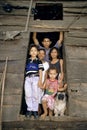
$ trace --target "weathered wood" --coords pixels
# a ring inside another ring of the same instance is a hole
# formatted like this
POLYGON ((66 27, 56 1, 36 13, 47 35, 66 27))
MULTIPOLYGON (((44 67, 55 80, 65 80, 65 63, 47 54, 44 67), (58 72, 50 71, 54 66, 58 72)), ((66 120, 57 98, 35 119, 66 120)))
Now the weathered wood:
POLYGON ((28 40, 26 39, 22 39, 20 40, 15 40, 11 42, 12 41, 8 42, 10 41, 0 41, 0 60, 5 60, 5 57, 8 56, 9 60, 16 60, 20 59, 18 60, 26 59, 27 53, 28 40))
MULTIPOLYGON (((19 120, 18 116, 19 118, 20 109, 20 105, 4 105, 3 108, 3 116, 2 120, 5 121, 12 121, 19 120)), ((13 102, 14 102, 14 101, 13 100, 13 102)))
POLYGON ((10 129, 11 128, 17 128, 17 129, 21 127, 22 128, 25 130, 33 130, 31 129, 36 130, 40 130, 38 129, 42 130, 44 129, 47 130, 49 129, 54 130, 71 130, 69 129, 74 130, 87 130, 85 129, 87 126, 87 122, 85 121, 70 121, 72 120, 63 121, 63 122, 59 120, 60 121, 54 121, 56 122, 52 121, 41 121, 37 120, 39 121, 31 120, 24 120, 26 121, 22 121, 18 122, 20 121, 12 122, 4 122, 3 125, 3 129, 6 129, 7 130, 6 127, 10 129))
MULTIPOLYGON (((67 29, 65 30, 70 29, 87 29, 87 27, 86 23, 87 19, 85 17, 81 18, 79 19, 81 20, 79 20, 74 17, 70 17, 68 20, 67 17, 64 17, 64 20, 54 21, 47 21, 49 20, 43 21, 44 20, 37 22, 39 21, 31 21, 29 27, 40 28, 45 29, 43 28, 52 29, 58 29, 56 28, 61 29, 67 29)), ((2 18, 1 17, 1 21, 2 25, 0 26, 8 26, 6 25, 10 26, 8 25, 12 26, 10 25, 17 26, 23 26, 21 27, 25 26, 26 21, 26 17, 22 17, 18 16, 19 17, 15 16, 11 16, 7 17, 6 16, 2 18), (17 19, 16 21, 14 20, 17 19), (12 21, 13 19, 13 23, 12 21)))
MULTIPOLYGON (((42 1, 38 0, 37 1, 35 0, 34 0, 34 3, 63 3, 63 7, 72 7, 70 8, 76 7, 77 9, 77 7, 81 8, 87 5, 85 4, 87 3, 86 1, 82 2, 84 1, 74 1, 76 0, 69 2, 65 0, 66 1, 62 0, 51 1, 49 0, 40 0, 42 1), (78 4, 77 5, 77 3, 78 3, 78 4)), ((14 5, 17 6, 17 5, 20 6, 24 6, 22 5, 27 6, 28 6, 28 4, 29 0, 21 0, 21 3, 20 0, 14 0, 16 1, 12 0, 7 0, 8 3, 9 1, 9 3, 14 5)))
MULTIPOLYGON (((25 73, 24 72, 25 70, 26 58, 23 60, 14 60, 8 61, 8 73, 19 74, 25 73)), ((2 72, 4 68, 4 62, 0 62, 0 72, 2 72)))
POLYGON ((10 60, 14 59, 12 60, 16 60, 20 59, 18 60, 22 59, 26 59, 26 51, 23 51, 23 50, 19 52, 15 51, 12 50, 12 51, 7 52, 9 51, 5 51, 5 54, 3 50, 0 55, 0 60, 4 60, 7 55, 10 60))
POLYGON ((87 60, 67 60, 66 65, 67 63, 67 78, 70 82, 70 80, 72 81, 75 80, 73 81, 83 82, 87 82, 87 60))
MULTIPOLYGON (((74 46, 70 45, 72 46, 67 46, 65 50, 66 52, 67 59, 71 59, 69 60, 74 59, 78 59, 76 60, 81 59, 86 60, 87 58, 87 47, 83 46, 85 47, 80 47, 78 43, 78 46, 74 46)), ((72 37, 72 39, 73 39, 73 38, 72 37)), ((71 40, 71 42, 72 42, 72 41, 71 40)), ((70 42, 70 44, 71 44, 71 43, 70 42)), ((75 44, 75 43, 74 42, 74 44, 75 44)), ((83 43, 82 42, 82 44, 83 44, 83 43)))
POLYGON ((74 30, 76 31, 70 30, 72 31, 67 32, 67 37, 72 37, 72 39, 77 38, 84 38, 82 39, 87 38, 86 30, 85 32, 84 30, 82 31, 74 30))
POLYGON ((72 37, 74 38, 70 37, 65 37, 65 41, 64 39, 66 45, 74 46, 81 47, 87 47, 87 38, 84 38, 84 41, 83 38, 77 37, 72 37))
POLYGON ((6 93, 4 96, 4 100, 3 105, 19 105, 20 106, 21 105, 21 101, 22 99, 20 94, 16 95, 18 94, 13 95, 9 94, 7 95, 6 93))
POLYGON ((18 95, 22 94, 23 86, 24 78, 24 74, 12 74, 8 73, 10 74, 7 73, 6 81, 5 90, 5 94, 12 94, 10 95, 14 94, 12 95, 16 94, 20 94, 18 95))

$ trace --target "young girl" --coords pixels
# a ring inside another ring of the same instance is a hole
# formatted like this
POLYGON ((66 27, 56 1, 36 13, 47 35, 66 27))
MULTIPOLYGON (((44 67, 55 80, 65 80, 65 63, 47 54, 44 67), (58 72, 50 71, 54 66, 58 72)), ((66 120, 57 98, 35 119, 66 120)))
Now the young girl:
POLYGON ((50 67, 56 67, 56 68, 58 71, 58 77, 60 78, 61 76, 61 83, 62 81, 64 76, 63 69, 63 59, 60 59, 59 57, 59 53, 58 48, 54 47, 50 50, 49 56, 50 62, 50 67))
POLYGON ((49 78, 47 79, 46 80, 44 84, 43 83, 43 87, 45 90, 45 94, 42 99, 42 104, 44 112, 41 116, 42 119, 45 119, 46 115, 47 117, 48 111, 48 107, 49 109, 49 117, 53 117, 52 116, 54 105, 54 98, 57 92, 58 88, 58 80, 56 78, 58 73, 57 72, 56 68, 54 66, 52 69, 51 67, 48 71, 49 78))
POLYGON ((38 91, 38 87, 41 87, 42 85, 42 70, 44 69, 41 61, 37 58, 38 52, 37 47, 34 45, 32 45, 30 49, 30 57, 27 62, 26 67, 26 73, 25 84, 24 89, 25 87, 25 98, 27 106, 27 111, 26 115, 27 117, 31 117, 33 114, 35 118, 38 118, 38 110, 39 98, 38 93, 39 95, 38 91))

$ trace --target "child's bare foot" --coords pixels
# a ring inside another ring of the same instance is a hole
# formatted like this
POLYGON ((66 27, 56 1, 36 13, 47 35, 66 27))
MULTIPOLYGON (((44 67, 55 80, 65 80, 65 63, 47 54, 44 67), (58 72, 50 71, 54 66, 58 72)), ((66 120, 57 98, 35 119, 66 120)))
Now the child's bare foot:
POLYGON ((49 119, 52 120, 53 115, 53 111, 49 110, 49 119))
POLYGON ((47 115, 46 113, 45 113, 41 115, 41 119, 45 120, 45 119, 47 115))

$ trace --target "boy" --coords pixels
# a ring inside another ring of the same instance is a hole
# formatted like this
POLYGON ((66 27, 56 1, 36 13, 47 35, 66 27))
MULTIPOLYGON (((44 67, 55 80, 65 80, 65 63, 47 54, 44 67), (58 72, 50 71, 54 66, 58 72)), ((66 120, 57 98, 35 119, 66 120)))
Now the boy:
POLYGON ((38 86, 41 87, 42 85, 42 70, 44 69, 41 61, 37 58, 38 52, 38 50, 36 46, 34 45, 32 45, 30 49, 30 57, 27 62, 26 67, 26 73, 25 84, 24 89, 25 87, 25 99, 27 106, 27 110, 26 117, 32 117, 30 116, 34 115, 34 118, 38 118, 38 110, 39 98, 38 93, 39 95, 38 90, 38 86))
MULTIPOLYGON (((41 46, 37 38, 37 33, 35 31, 33 34, 33 38, 34 44, 40 48, 44 48, 46 51, 46 53, 45 60, 49 62, 49 56, 50 46, 52 42, 48 37, 45 37, 42 42, 43 47, 41 46)), ((59 41, 58 39, 57 43, 53 46, 59 48, 62 46, 63 38, 63 32, 60 32, 59 41)))

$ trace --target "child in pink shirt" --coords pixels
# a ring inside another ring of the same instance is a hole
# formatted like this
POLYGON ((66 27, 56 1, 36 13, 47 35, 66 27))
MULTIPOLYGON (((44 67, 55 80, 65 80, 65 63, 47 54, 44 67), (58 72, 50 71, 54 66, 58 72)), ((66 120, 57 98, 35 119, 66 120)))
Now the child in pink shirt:
POLYGON ((56 68, 54 67, 53 67, 49 69, 48 73, 49 77, 45 82, 43 85, 43 87, 45 90, 45 94, 42 99, 42 104, 44 112, 41 116, 42 120, 43 118, 44 120, 47 115, 48 111, 49 108, 49 117, 53 117, 52 116, 54 105, 54 98, 57 92, 58 88, 58 80, 56 78, 58 73, 57 72, 56 68))

